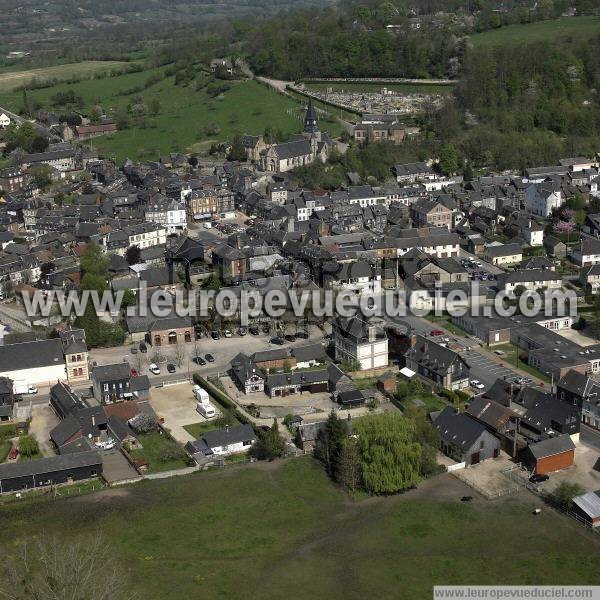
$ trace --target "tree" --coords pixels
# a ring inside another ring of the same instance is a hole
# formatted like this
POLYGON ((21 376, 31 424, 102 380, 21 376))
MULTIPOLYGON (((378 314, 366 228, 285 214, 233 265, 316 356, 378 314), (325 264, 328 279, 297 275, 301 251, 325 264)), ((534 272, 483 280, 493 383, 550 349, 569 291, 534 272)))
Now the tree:
POLYGON ((38 189, 43 190, 47 189, 52 183, 51 170, 50 166, 44 165, 40 165, 31 168, 30 171, 32 175, 34 184, 38 189))
POLYGON ((92 538, 63 540, 57 537, 43 537, 34 541, 28 541, 6 556, 0 571, 0 596, 8 600, 37 600, 86 598, 84 600, 124 600, 131 597, 126 592, 126 576, 112 554, 109 544, 100 535, 92 538), (97 576, 101 571, 102 577, 97 576))
POLYGON ((174 348, 174 354, 173 359, 176 365, 181 368, 183 364, 186 355, 184 345, 178 340, 174 348))
POLYGON ((121 304, 121 308, 124 310, 131 306, 136 306, 137 302, 135 292, 129 289, 123 291, 121 304))
POLYGON ((151 101, 149 106, 150 114, 154 116, 158 115, 160 112, 162 107, 160 102, 157 98, 153 98, 151 101))
POLYGON ((31 435, 27 435, 20 437, 18 442, 19 448, 19 452, 22 456, 27 457, 33 457, 39 453, 39 446, 37 440, 31 435))
POLYGON ((262 433, 259 439, 251 449, 252 455, 261 460, 271 460, 282 457, 285 452, 285 441, 279 431, 277 419, 274 419, 272 427, 262 433))
POLYGON ((125 254, 126 261, 129 265, 133 265, 138 264, 142 262, 141 257, 141 251, 138 245, 131 245, 127 250, 125 254))
POLYGON ((236 135, 233 139, 231 147, 229 154, 229 159, 233 161, 238 161, 243 162, 247 160, 247 154, 243 144, 240 136, 236 135))
POLYGON ((460 164, 460 159, 458 149, 452 144, 445 144, 440 151, 439 165, 442 172, 446 175, 453 175, 459 170, 460 164))
POLYGON ((131 426, 136 433, 148 433, 157 429, 157 423, 155 419, 151 416, 144 413, 139 413, 131 422, 131 426))
POLYGON ((87 246, 80 260, 80 268, 82 273, 81 286, 83 290, 93 290, 101 292, 107 289, 109 275, 108 273, 109 259, 102 251, 96 243, 91 242, 87 246))
POLYGON ((347 436, 347 430, 345 425, 341 419, 339 419, 335 412, 332 410, 327 420, 325 427, 318 433, 315 444, 315 455, 324 465, 329 476, 336 480, 343 441, 347 436))
POLYGON ((352 492, 360 488, 362 484, 361 457, 360 450, 357 440, 353 438, 346 438, 342 442, 338 464, 337 481, 347 489, 352 492))
POLYGON ((285 373, 290 373, 292 370, 292 365, 290 361, 289 360, 285 360, 283 364, 283 369, 285 373))
POLYGON ((386 414, 366 415, 354 424, 354 431, 357 436, 361 455, 362 474, 364 489, 371 493, 378 494, 395 493, 413 487, 418 484, 421 479, 419 472, 420 468, 422 448, 416 440, 416 430, 414 422, 400 415, 386 414))
POLYGON ((564 510, 569 510, 572 504, 573 498, 585 493, 585 489, 581 485, 564 481, 557 486, 551 495, 552 500, 561 508, 564 510))

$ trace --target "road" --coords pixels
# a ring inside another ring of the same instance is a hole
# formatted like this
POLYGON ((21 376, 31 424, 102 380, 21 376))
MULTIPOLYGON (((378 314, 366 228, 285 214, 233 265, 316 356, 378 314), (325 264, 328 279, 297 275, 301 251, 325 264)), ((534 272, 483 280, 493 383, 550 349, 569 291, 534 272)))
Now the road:
POLYGON ((581 426, 580 441, 600 451, 600 431, 582 423, 581 426))

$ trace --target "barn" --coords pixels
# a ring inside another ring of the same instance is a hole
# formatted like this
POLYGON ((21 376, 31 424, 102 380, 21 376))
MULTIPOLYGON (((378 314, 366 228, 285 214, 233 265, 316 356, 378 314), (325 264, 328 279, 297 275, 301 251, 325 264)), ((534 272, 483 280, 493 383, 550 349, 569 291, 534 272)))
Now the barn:
POLYGON ((522 461, 529 469, 533 473, 539 475, 551 473, 572 466, 574 462, 575 445, 568 434, 564 434, 559 436, 546 439, 531 445, 524 449, 522 455, 522 461))
POLYGON ((14 492, 46 486, 78 481, 100 476, 102 472, 102 459, 98 451, 86 451, 29 461, 21 461, 11 464, 0 464, 0 493, 14 492))
POLYGON ((570 510, 573 513, 592 527, 596 527, 600 526, 600 490, 594 492, 590 492, 573 498, 570 510))

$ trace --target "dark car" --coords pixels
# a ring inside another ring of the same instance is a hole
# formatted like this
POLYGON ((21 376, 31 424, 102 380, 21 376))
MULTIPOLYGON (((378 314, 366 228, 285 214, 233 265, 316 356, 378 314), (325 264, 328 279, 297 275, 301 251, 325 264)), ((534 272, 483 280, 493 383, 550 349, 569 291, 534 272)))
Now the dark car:
POLYGON ((251 326, 249 329, 249 333, 254 336, 258 336, 260 333, 259 328, 255 326, 251 326))
POLYGON ((221 337, 219 332, 218 331, 214 331, 210 333, 213 340, 219 340, 220 338, 221 337))
POLYGON ((285 342, 286 341, 282 338, 277 336, 270 339, 270 343, 277 345, 283 345, 285 342))
POLYGON ((294 342, 296 338, 296 336, 291 334, 286 334, 284 337, 285 340, 289 342, 294 342))
POLYGON ((193 362, 201 366, 203 366, 207 364, 205 360, 200 356, 196 356, 192 358, 192 360, 193 362))
POLYGON ((147 353, 147 345, 143 342, 142 341, 139 345, 139 349, 141 353, 147 353))
POLYGON ((546 474, 535 474, 530 477, 530 482, 535 483, 541 483, 549 480, 549 476, 546 474))
POLYGON ((306 331, 300 330, 302 331, 298 331, 295 336, 298 339, 309 339, 309 335, 307 331, 306 331))
POLYGON ((270 332, 271 328, 270 324, 268 323, 267 323, 263 325, 262 328, 263 333, 267 334, 270 332))
POLYGON ((207 360, 209 363, 213 363, 215 360, 213 355, 209 353, 205 355, 206 362, 207 360))
POLYGON ((176 372, 176 368, 175 364, 171 363, 168 363, 167 366, 167 371, 170 373, 174 373, 176 372))

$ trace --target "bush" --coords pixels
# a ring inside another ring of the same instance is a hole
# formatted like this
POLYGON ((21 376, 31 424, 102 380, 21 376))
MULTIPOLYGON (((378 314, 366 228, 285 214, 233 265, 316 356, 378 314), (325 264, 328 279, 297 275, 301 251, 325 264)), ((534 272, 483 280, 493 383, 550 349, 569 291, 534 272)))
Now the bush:
POLYGON ((13 438, 17 436, 15 425, 4 425, 0 426, 0 441, 13 438))
POLYGON ((158 462, 165 463, 175 461, 185 457, 184 453, 177 443, 171 440, 167 440, 169 441, 165 441, 164 446, 160 450, 158 456, 158 462))
POLYGON ((19 438, 19 451, 22 456, 29 457, 36 456, 39 452, 39 446, 37 441, 32 435, 26 435, 19 438))
POLYGON ((585 493, 585 489, 580 485, 576 483, 563 482, 551 493, 550 497, 558 506, 564 510, 568 510, 571 506, 573 498, 582 494, 585 493))

